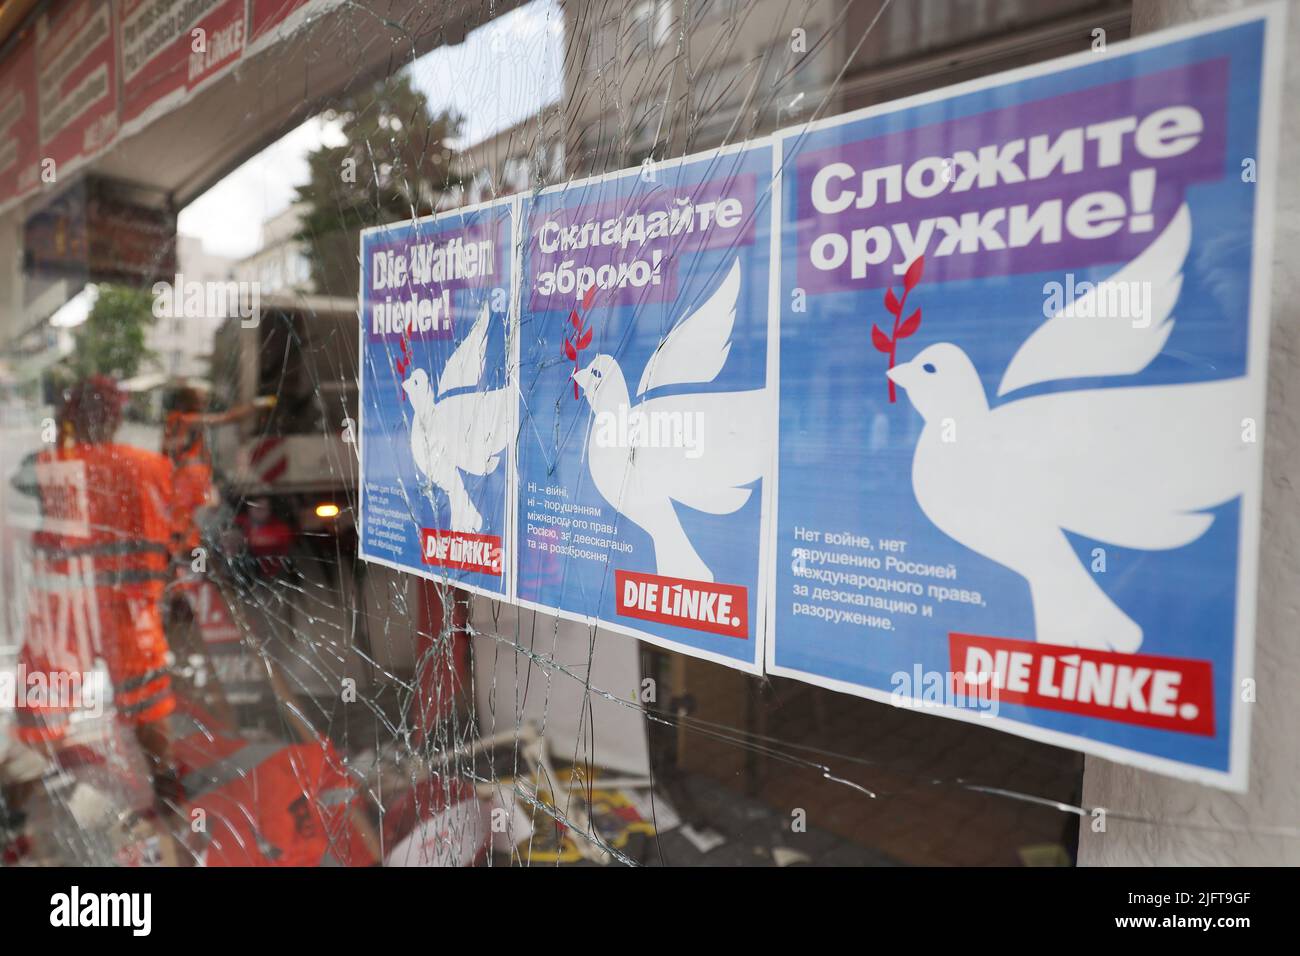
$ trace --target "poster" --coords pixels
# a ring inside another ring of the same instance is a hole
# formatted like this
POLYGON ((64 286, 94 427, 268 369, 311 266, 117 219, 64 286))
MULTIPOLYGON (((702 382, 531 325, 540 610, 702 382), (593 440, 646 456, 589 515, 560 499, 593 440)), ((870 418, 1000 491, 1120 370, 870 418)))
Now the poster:
POLYGON ((767 142, 670 163, 663 162, 545 190, 523 204, 520 351, 520 431, 518 443, 518 597, 521 603, 753 672, 762 668, 767 527, 775 398, 768 371, 772 251, 772 149, 767 142))
POLYGON ((245 0, 121 0, 119 53, 123 79, 122 125, 135 129, 179 104, 185 96, 238 61, 245 48, 245 0))
POLYGON ((458 210, 439 216, 364 230, 361 236, 360 337, 360 555, 366 560, 455 584, 489 596, 509 595, 508 520, 507 499, 516 392, 510 370, 514 308, 513 281, 515 248, 512 199, 458 210))
POLYGON ((98 154, 116 135, 118 126, 116 65, 114 56, 112 8, 108 0, 85 0, 53 6, 37 20, 36 37, 39 136, 42 159, 53 159, 57 176, 98 154))
POLYGON ((1007 731, 1190 779, 1238 789, 1246 782, 1265 391, 1274 137, 1278 127, 1279 7, 1274 7, 1017 71, 820 123, 783 135, 779 479, 769 672, 1007 731))
POLYGON ((0 61, 0 207, 35 188, 39 183, 39 162, 35 56, 33 39, 29 36, 18 41, 8 57, 0 61))

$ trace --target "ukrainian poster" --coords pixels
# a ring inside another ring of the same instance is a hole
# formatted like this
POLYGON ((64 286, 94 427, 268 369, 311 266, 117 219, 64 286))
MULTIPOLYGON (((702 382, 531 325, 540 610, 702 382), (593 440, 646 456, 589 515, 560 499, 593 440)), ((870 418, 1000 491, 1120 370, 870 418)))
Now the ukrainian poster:
POLYGON ((768 370, 772 251, 772 149, 765 143, 670 163, 662 162, 541 192, 523 205, 518 466, 519 602, 753 672, 761 669, 766 580, 764 556, 773 455, 774 392, 768 370))
POLYGON ((783 136, 779 479, 769 672, 993 727, 1218 786, 1242 788, 1246 771, 1264 409, 1273 131, 1278 121, 1278 7, 1048 63, 837 119, 783 136))
POLYGON ((359 552, 364 559, 454 584, 491 597, 509 595, 507 495, 516 393, 509 369, 514 309, 512 289, 515 249, 512 199, 423 219, 365 230, 361 237, 360 338, 360 493, 359 552))

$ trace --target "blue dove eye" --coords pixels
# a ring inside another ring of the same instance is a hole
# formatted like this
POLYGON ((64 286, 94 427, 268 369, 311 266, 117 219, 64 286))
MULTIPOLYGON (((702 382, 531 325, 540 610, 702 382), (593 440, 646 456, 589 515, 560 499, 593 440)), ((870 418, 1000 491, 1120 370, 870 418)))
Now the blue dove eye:
POLYGON ((592 375, 599 381, 602 377, 602 373, 597 369, 593 368, 591 371, 592 375))
POLYGON ((922 367, 924 372, 931 374, 935 373, 936 369, 934 365, 930 363, 925 363, 922 367))

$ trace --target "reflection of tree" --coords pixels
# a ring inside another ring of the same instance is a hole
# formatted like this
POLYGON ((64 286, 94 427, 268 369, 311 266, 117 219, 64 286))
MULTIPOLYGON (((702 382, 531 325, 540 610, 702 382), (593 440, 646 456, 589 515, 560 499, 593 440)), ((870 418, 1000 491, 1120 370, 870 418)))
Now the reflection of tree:
POLYGON ((155 321, 152 310, 153 298, 149 290, 105 283, 98 286, 98 294, 85 322, 73 331, 75 348, 55 372, 55 379, 64 384, 95 374, 109 375, 119 379, 129 378, 139 373, 142 365, 155 362, 156 354, 146 346, 146 336, 155 321))
POLYGON ((322 118, 339 123, 346 142, 337 146, 323 146, 309 154, 310 181, 298 188, 298 200, 306 206, 298 238, 306 244, 315 291, 324 294, 354 296, 358 286, 358 233, 360 229, 432 213, 440 195, 460 181, 452 170, 454 152, 446 143, 459 133, 460 118, 448 113, 432 114, 425 95, 413 88, 404 72, 341 98, 322 118))

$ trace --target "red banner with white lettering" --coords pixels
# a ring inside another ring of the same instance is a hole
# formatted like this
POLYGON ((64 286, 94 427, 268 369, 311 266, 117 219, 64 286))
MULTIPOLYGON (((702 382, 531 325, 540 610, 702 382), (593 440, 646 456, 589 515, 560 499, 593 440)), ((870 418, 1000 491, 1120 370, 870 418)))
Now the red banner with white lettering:
POLYGON ((954 691, 972 696, 993 697, 1001 702, 1085 715, 1129 724, 1208 736, 1214 733, 1212 669, 1209 661, 1142 654, 1113 652, 951 632, 949 636, 950 660, 954 691), (992 693, 976 689, 992 682, 992 693))
POLYGON ((668 624, 743 639, 749 636, 747 591, 743 586, 699 581, 631 571, 617 570, 615 574, 617 591, 616 610, 619 615, 668 624))
POLYGON ((113 38, 113 9, 108 0, 91 0, 53 5, 36 22, 36 44, 40 158, 53 160, 56 174, 67 165, 94 157, 115 137, 118 127, 116 67, 113 38))
POLYGON ((231 66, 242 56, 245 43, 245 5, 243 0, 208 0, 198 3, 181 0, 122 0, 118 46, 123 79, 123 123, 173 108, 185 95, 231 66))
POLYGON ((22 39, 5 60, 0 61, 0 203, 34 190, 39 180, 39 163, 35 47, 33 36, 22 39))
POLYGON ((422 528, 421 533, 423 561, 427 564, 451 569, 475 571, 495 576, 502 575, 502 545, 500 536, 461 532, 444 529, 422 528))
POLYGON ((249 42, 256 40, 283 23, 296 11, 307 5, 308 0, 249 0, 249 42))

